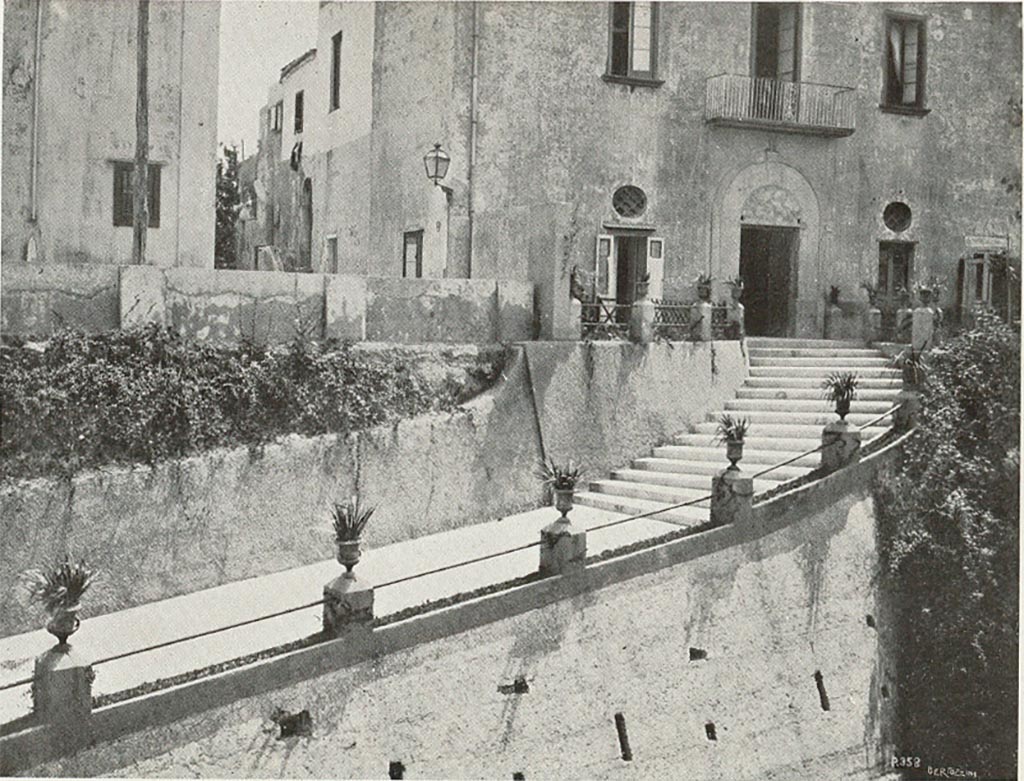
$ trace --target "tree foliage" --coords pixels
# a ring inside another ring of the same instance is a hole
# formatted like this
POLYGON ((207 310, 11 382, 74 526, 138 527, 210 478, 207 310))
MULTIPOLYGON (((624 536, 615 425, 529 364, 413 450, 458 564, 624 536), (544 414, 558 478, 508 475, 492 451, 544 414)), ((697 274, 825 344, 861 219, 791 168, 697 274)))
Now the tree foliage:
POLYGON ((876 491, 885 571, 897 597, 900 639, 897 645, 901 739, 898 754, 921 757, 923 766, 949 766, 972 770, 982 777, 1015 778, 1017 721, 1020 369, 1020 336, 995 316, 982 315, 975 324, 929 355, 930 369, 921 390, 922 411, 899 470, 880 479, 876 491))
POLYGON ((239 159, 237 147, 224 147, 222 160, 217 162, 216 193, 215 265, 219 269, 232 269, 237 267, 235 227, 240 203, 240 194, 238 178, 239 159))

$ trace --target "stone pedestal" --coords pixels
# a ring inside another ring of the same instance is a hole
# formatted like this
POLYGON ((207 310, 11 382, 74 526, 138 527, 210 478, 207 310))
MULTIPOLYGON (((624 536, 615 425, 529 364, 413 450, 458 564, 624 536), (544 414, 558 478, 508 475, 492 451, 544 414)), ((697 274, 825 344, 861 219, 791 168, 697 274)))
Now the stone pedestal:
POLYGON ((713 306, 711 302, 701 301, 697 306, 697 315, 699 319, 698 330, 698 337, 700 341, 711 341, 713 337, 712 323, 713 315, 713 306))
POLYGON ((59 724, 69 728, 79 725, 91 715, 92 709, 91 685, 95 676, 90 660, 76 651, 68 644, 58 644, 35 659, 33 688, 34 708, 37 715, 45 722, 59 724))
POLYGON ((540 572, 545 575, 565 574, 569 572, 582 570, 585 566, 586 550, 586 532, 573 525, 568 519, 560 519, 541 529, 540 562, 540 572))
POLYGON ((656 309, 654 302, 647 296, 635 302, 630 314, 630 340, 635 343, 648 344, 654 340, 654 328, 656 309))
POLYGON ((354 574, 346 573, 324 585, 323 628, 328 635, 336 636, 352 628, 367 627, 373 618, 374 591, 372 585, 367 581, 355 578, 354 574))
POLYGON ((729 324, 730 337, 741 339, 745 338, 745 306, 734 299, 730 304, 727 313, 727 320, 729 324))
POLYGON ((711 523, 716 526, 728 524, 749 525, 752 521, 753 479, 745 474, 737 467, 728 467, 712 477, 712 494, 710 510, 711 523))
POLYGON ((913 310, 911 322, 911 344, 913 349, 919 351, 929 350, 934 344, 935 328, 935 314, 931 308, 925 307, 919 307, 913 310))
POLYGON ((843 311, 837 304, 829 303, 826 307, 824 321, 824 335, 825 339, 836 339, 840 338, 842 325, 843 311))
POLYGON ((909 308, 899 308, 896 313, 896 323, 895 321, 896 332, 893 339, 898 342, 909 342, 911 338, 911 330, 913 310, 909 308))
POLYGON ((861 432, 851 424, 844 420, 836 420, 826 425, 823 430, 822 435, 821 467, 827 471, 833 471, 858 459, 861 441, 861 432))
POLYGON ((867 310, 864 315, 864 330, 863 337, 867 342, 881 341, 882 335, 882 312, 877 308, 872 307, 867 310))
POLYGON ((918 391, 911 389, 904 389, 897 395, 896 404, 902 405, 893 413, 894 428, 898 431, 903 432, 910 430, 914 425, 918 414, 921 408, 921 404, 918 391))

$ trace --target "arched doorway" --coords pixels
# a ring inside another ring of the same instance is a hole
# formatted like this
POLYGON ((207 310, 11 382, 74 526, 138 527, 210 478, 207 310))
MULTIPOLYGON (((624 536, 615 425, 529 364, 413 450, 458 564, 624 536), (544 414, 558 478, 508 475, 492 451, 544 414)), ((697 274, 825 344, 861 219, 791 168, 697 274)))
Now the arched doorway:
POLYGON ((800 172, 788 165, 772 160, 746 166, 730 178, 720 191, 712 218, 712 274, 720 280, 738 276, 744 279, 744 302, 746 309, 746 331, 752 335, 785 336, 818 336, 821 332, 822 302, 818 264, 819 238, 819 213, 817 199, 810 185, 800 172))

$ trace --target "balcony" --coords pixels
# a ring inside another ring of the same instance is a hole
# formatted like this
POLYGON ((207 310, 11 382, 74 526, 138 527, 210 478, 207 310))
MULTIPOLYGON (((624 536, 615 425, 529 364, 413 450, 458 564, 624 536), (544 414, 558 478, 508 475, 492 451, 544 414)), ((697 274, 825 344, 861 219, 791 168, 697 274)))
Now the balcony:
POLYGON ((705 119, 709 124, 727 127, 757 128, 776 131, 835 137, 850 136, 855 130, 855 88, 801 82, 779 81, 772 79, 724 74, 708 78, 706 85, 706 104, 705 119))

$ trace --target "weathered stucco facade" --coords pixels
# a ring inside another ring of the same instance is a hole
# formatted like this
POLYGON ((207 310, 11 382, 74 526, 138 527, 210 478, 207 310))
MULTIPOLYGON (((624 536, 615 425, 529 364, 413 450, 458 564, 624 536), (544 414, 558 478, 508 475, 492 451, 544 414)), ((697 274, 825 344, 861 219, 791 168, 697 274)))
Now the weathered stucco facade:
POLYGON ((694 276, 707 272, 717 279, 716 299, 724 293, 723 281, 740 273, 742 225, 796 230, 785 333, 821 336, 828 290, 838 286, 842 305, 862 306, 861 281, 878 281, 881 241, 912 245, 911 279, 942 278, 951 304, 960 260, 974 237, 988 237, 1019 255, 1020 113, 1020 8, 996 4, 805 4, 797 7, 797 84, 851 97, 837 128, 800 117, 784 126, 745 106, 749 120, 728 126, 716 120, 708 79, 730 73, 750 84, 755 9, 744 3, 666 3, 657 8, 655 80, 609 77, 609 7, 598 3, 389 3, 377 8, 371 213, 376 259, 398 272, 403 231, 433 231, 432 189, 423 177, 421 157, 438 140, 453 157, 448 179, 453 191, 448 242, 424 243, 424 268, 444 267, 448 273, 532 279, 538 286, 543 334, 555 317, 545 313, 567 298, 570 269, 592 270, 598 235, 658 237, 664 240, 663 295, 691 299, 694 276), (888 19, 917 19, 926 39, 919 67, 928 75, 921 106, 884 108, 888 19), (626 184, 643 189, 647 203, 641 215, 625 219, 613 209, 612 194, 626 184), (883 211, 893 201, 910 206, 910 225, 897 233, 883 223, 883 211))
MULTIPOLYGON (((115 164, 132 162, 135 153, 136 57, 136 5, 132 3, 90 3, 55 0, 13 0, 4 6, 2 262, 125 264, 131 261, 132 226, 115 225, 115 164)), ((218 65, 219 3, 155 0, 151 5, 149 25, 149 160, 159 168, 159 227, 151 225, 147 233, 147 263, 162 266, 213 267, 218 65)))

